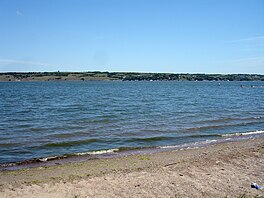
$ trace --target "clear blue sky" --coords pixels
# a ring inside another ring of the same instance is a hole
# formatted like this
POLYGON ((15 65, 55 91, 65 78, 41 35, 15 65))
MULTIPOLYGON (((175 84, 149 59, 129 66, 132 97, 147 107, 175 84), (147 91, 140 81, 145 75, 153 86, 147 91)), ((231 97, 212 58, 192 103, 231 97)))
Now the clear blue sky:
POLYGON ((0 0, 0 72, 13 71, 121 71, 191 73, 257 73, 264 74, 264 0, 22 0, 0 0))

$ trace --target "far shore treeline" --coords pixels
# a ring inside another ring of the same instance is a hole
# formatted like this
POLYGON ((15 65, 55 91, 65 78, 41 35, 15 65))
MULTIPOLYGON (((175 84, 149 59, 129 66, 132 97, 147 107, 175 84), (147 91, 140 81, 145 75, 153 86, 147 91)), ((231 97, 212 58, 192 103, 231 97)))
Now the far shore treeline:
POLYGON ((10 72, 0 73, 0 81, 71 81, 106 80, 110 80, 133 81, 264 81, 264 75, 256 74, 190 74, 186 73, 186 74, 181 73, 175 74, 177 73, 148 73, 126 72, 101 72, 97 71, 87 72, 62 72, 58 71, 56 72, 10 72))

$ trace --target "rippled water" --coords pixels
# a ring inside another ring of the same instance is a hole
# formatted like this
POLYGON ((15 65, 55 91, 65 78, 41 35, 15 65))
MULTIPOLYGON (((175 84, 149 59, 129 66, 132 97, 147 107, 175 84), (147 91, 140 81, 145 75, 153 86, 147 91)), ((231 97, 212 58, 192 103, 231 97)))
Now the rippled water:
POLYGON ((41 157, 85 152, 121 148, 150 147, 176 145, 186 143, 221 138, 223 134, 228 134, 259 131, 264 130, 264 82, 219 82, 181 82, 101 82, 16 82, 0 83, 0 163, 12 162, 41 157), (243 89, 241 84, 246 85, 243 89))

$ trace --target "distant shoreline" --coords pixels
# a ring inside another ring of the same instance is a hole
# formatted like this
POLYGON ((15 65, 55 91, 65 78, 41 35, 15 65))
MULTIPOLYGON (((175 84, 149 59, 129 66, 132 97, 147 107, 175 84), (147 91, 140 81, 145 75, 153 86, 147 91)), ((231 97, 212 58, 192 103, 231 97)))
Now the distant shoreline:
POLYGON ((264 75, 256 74, 201 74, 163 73, 154 73, 120 72, 101 72, 97 71, 89 72, 63 72, 57 71, 59 72, 10 72, 0 73, 0 82, 24 82, 47 81, 100 81, 264 81, 264 75))

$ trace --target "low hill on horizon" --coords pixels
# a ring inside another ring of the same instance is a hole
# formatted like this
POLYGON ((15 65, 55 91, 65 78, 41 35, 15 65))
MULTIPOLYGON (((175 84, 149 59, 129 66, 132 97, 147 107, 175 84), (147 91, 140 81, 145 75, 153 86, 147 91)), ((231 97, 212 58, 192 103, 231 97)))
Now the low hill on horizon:
POLYGON ((185 73, 187 74, 179 73, 151 73, 129 72, 102 72, 98 71, 86 72, 63 72, 57 71, 59 72, 12 72, 0 73, 0 81, 4 82, 13 81, 83 81, 100 80, 105 81, 109 80, 130 81, 264 81, 264 75, 258 74, 193 74, 185 73))

